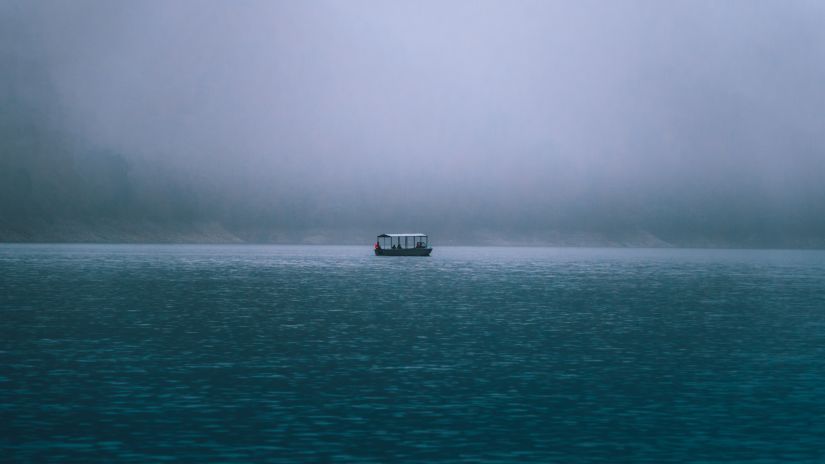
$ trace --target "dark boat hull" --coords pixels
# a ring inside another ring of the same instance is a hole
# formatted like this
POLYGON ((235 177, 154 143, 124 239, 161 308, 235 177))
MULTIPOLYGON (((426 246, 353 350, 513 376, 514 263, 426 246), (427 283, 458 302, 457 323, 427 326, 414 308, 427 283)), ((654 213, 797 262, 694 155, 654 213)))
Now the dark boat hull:
POLYGON ((413 248, 391 249, 385 249, 375 249, 375 255, 378 256, 429 256, 432 251, 432 248, 413 248))

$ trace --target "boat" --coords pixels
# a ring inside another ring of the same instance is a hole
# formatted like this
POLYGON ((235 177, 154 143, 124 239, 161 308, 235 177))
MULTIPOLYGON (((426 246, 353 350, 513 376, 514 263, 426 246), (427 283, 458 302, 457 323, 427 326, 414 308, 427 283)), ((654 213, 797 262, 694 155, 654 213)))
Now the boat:
POLYGON ((403 234, 401 233, 389 234, 384 233, 377 236, 377 240, 374 246, 375 256, 430 256, 432 249, 429 245, 428 239, 428 235, 411 233, 403 234))

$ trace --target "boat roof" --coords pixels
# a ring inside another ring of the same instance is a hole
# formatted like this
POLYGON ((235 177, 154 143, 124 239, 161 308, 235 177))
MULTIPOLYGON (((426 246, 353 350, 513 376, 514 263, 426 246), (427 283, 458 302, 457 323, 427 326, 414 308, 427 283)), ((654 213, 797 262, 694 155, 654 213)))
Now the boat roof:
POLYGON ((428 234, 416 233, 394 233, 390 234, 381 234, 377 236, 379 237, 426 237, 427 235, 428 234))

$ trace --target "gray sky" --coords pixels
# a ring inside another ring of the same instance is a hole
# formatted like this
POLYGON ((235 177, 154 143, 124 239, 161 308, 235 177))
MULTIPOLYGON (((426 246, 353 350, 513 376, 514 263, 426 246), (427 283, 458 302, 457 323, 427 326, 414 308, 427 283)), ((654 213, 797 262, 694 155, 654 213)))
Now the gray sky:
MULTIPOLYGON (((541 234, 551 231, 596 232, 647 231, 671 241, 690 243, 692 236, 770 242, 787 235, 800 242, 825 237, 825 3, 814 1, 697 1, 641 1, 271 2, 144 1, 0 2, 3 23, 14 26, 3 35, 4 51, 34 63, 54 102, 48 103, 50 123, 95 149, 113 150, 135 166, 157 166, 225 206, 265 220, 261 227, 418 229, 541 234)), ((37 95, 39 84, 26 84, 37 95)))

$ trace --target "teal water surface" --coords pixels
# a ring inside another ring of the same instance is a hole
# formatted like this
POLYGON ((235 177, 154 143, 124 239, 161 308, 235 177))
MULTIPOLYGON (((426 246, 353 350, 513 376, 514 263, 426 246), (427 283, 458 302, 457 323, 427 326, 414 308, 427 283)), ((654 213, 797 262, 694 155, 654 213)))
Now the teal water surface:
POLYGON ((0 462, 146 462, 168 460, 191 462, 791 462, 825 461, 825 253, 814 251, 749 251, 436 247, 431 258, 375 258, 370 247, 210 246, 0 245, 0 462))

